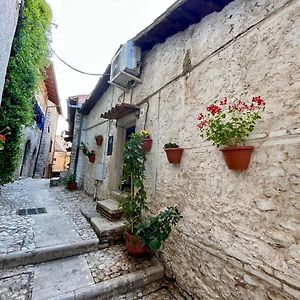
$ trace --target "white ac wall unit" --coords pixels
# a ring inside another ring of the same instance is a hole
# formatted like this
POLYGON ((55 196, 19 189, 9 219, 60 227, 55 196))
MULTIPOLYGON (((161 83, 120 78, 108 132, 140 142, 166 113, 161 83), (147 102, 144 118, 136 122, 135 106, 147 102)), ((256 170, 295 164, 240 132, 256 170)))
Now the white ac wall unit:
POLYGON ((139 77, 141 69, 141 48, 134 45, 133 41, 127 41, 125 45, 120 49, 112 60, 111 65, 110 79, 109 83, 118 87, 124 90, 128 90, 135 82, 142 82, 139 77))

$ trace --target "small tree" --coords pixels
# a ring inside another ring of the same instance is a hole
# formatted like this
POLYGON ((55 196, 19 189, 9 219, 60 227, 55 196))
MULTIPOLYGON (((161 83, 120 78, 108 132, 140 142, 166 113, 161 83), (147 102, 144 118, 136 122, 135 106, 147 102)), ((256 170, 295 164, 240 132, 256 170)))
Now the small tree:
POLYGON ((168 207, 167 209, 155 216, 148 216, 143 218, 142 214, 143 210, 149 210, 146 201, 147 198, 143 182, 145 178, 144 174, 146 157, 144 147, 143 148, 144 137, 143 132, 132 134, 130 140, 126 143, 123 154, 123 182, 130 181, 130 189, 128 195, 120 200, 120 206, 126 219, 125 223, 129 232, 133 235, 137 236, 141 239, 142 245, 147 245, 152 252, 160 248, 162 241, 166 240, 170 234, 172 225, 177 224, 181 217, 177 207, 168 207))

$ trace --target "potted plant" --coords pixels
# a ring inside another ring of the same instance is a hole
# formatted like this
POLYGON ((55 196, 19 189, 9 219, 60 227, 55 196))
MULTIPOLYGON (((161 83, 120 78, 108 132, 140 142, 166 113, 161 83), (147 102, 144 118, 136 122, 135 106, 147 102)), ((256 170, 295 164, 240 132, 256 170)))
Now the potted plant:
POLYGON ((97 135, 95 136, 96 144, 97 146, 101 146, 103 142, 103 136, 101 135, 97 135))
POLYGON ((77 190, 77 185, 76 178, 75 174, 68 174, 64 179, 64 183, 69 190, 74 191, 72 190, 77 190))
POLYGON ((88 151, 88 149, 87 145, 83 142, 80 143, 80 148, 81 148, 84 155, 86 155, 88 151))
POLYGON ((146 152, 150 152, 150 151, 152 147, 152 140, 150 136, 150 133, 145 130, 142 130, 141 133, 143 135, 144 139, 143 143, 143 147, 146 152))
POLYGON ((245 146, 244 143, 247 138, 254 128, 255 122, 259 119, 261 119, 261 114, 265 108, 265 101, 259 96, 257 97, 253 97, 251 102, 248 103, 238 100, 231 102, 226 98, 207 106, 207 110, 206 114, 201 114, 196 118, 199 122, 197 126, 201 132, 201 137, 209 141, 212 141, 217 147, 224 146, 221 150, 228 168, 234 170, 245 170, 248 168, 252 152, 254 148, 253 146, 245 146))
POLYGON ((143 217, 143 212, 148 210, 146 199, 147 199, 143 181, 144 181, 145 161, 146 159, 144 147, 143 148, 144 137, 142 133, 134 133, 126 144, 123 153, 123 182, 130 182, 130 188, 127 195, 120 200, 120 207, 122 208, 125 219, 126 230, 125 234, 127 251, 128 251, 129 255, 137 257, 143 256, 153 251, 157 250, 160 246, 162 241, 168 237, 171 230, 171 226, 176 224, 181 217, 177 209, 178 208, 169 208, 155 217, 143 217), (153 229, 152 234, 150 231, 153 229))
POLYGON ((96 159, 94 150, 88 150, 86 155, 87 155, 90 162, 93 163, 95 162, 95 157, 96 159))
POLYGON ((164 145, 164 151, 166 152, 169 163, 175 164, 179 164, 181 161, 182 153, 184 149, 179 147, 176 143, 170 143, 170 142, 164 145))

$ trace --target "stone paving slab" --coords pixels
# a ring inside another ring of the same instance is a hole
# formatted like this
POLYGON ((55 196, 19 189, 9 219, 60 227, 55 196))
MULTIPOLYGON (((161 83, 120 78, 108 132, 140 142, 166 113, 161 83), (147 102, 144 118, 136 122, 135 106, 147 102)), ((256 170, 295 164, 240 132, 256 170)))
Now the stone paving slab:
POLYGON ((84 240, 97 238, 97 236, 89 223, 86 218, 82 213, 83 210, 92 213, 93 211, 95 215, 97 215, 96 208, 96 202, 82 191, 75 191, 71 192, 63 187, 50 187, 50 192, 59 207, 68 217, 73 223, 76 230, 80 237, 84 240))
POLYGON ((4 254, 22 251, 31 251, 35 249, 59 245, 86 240, 94 240, 98 238, 91 226, 82 215, 78 204, 81 200, 82 205, 93 206, 92 199, 86 196, 84 197, 79 193, 72 193, 60 187, 54 191, 49 188, 49 180, 43 179, 36 179, 26 178, 1 187, 0 192, 0 254, 4 254), (36 208, 34 207, 45 207, 48 213, 20 216, 16 213, 18 209, 36 208))
POLYGON ((94 284, 94 282, 89 269, 84 258, 85 257, 77 256, 44 263, 37 265, 35 268, 32 299, 35 300, 41 300, 46 299, 60 295, 84 287, 94 284))

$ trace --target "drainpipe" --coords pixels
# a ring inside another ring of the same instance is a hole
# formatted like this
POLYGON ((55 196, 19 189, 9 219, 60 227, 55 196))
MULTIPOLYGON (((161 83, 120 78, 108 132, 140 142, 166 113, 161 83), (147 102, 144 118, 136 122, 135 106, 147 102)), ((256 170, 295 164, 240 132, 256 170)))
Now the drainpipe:
POLYGON ((76 148, 75 164, 74 167, 74 174, 76 177, 77 173, 77 166, 78 162, 79 150, 81 139, 82 132, 83 120, 83 116, 84 115, 80 114, 80 118, 79 131, 77 143, 76 148))

